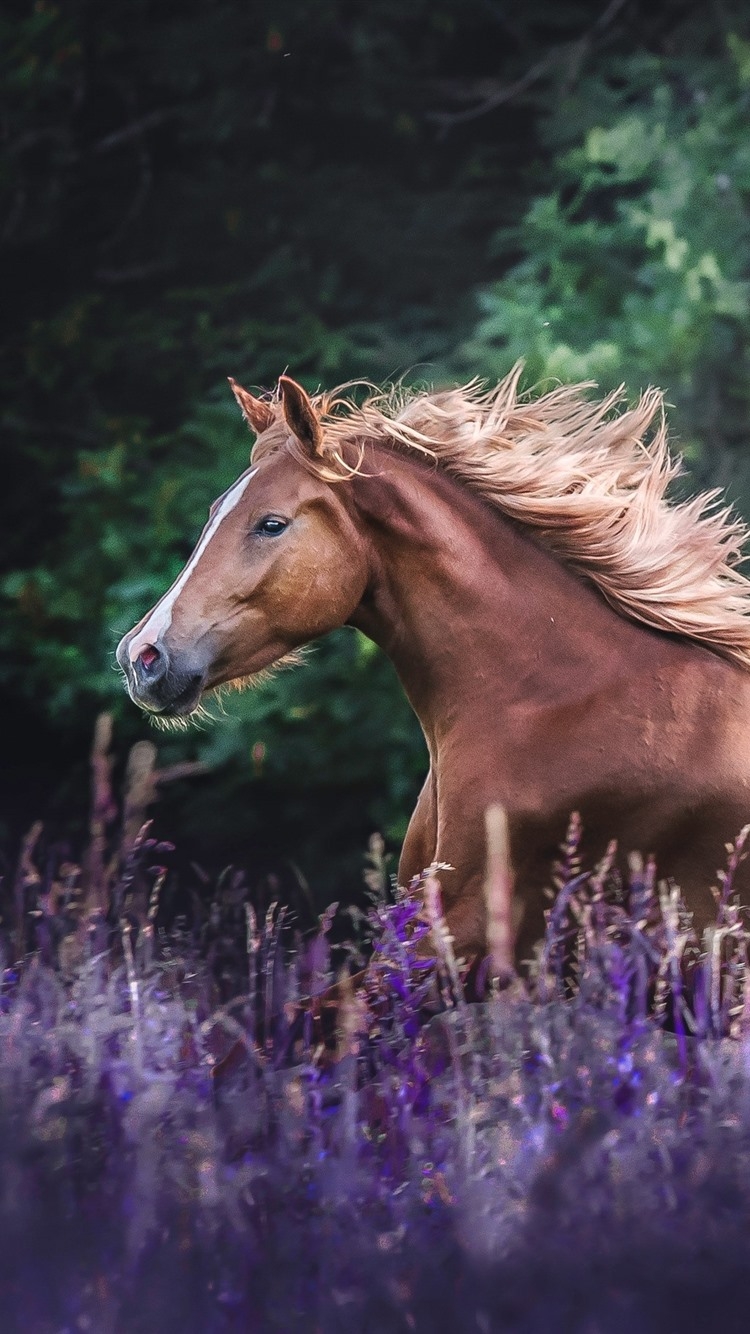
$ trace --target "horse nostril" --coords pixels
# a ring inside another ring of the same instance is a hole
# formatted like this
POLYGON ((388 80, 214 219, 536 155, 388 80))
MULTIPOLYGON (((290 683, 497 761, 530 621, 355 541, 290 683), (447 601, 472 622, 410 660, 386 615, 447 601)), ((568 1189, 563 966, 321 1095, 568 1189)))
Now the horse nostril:
POLYGON ((148 645, 138 654, 138 660, 144 669, 148 671, 158 660, 160 655, 157 649, 154 646, 148 645))
POLYGON ((134 664, 137 674, 151 682, 163 675, 166 669, 166 657, 156 646, 146 644, 136 656, 134 664))

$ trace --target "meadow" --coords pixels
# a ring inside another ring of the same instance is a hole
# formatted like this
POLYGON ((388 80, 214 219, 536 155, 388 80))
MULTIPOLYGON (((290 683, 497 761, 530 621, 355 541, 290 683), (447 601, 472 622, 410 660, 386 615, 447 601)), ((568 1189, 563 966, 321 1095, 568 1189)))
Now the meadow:
POLYGON ((152 838, 146 816, 150 755, 131 757, 129 786, 116 801, 111 788, 108 720, 99 720, 90 834, 80 864, 57 864, 39 825, 30 831, 3 902, 3 966, 0 1011, 0 1284, 4 1330, 63 1331, 264 1331, 377 1332, 477 1330, 478 1334, 703 1330, 711 1320, 726 1330, 745 1328, 750 1145, 750 994, 746 987, 748 933, 732 887, 748 830, 743 830, 714 886, 716 920, 702 941, 695 940, 676 887, 660 883, 655 868, 634 856, 626 885, 608 860, 582 868, 576 819, 552 869, 546 932, 527 978, 486 976, 485 999, 469 1004, 428 874, 407 892, 393 884, 377 837, 365 857, 367 910, 352 912, 335 945, 335 904, 304 939, 280 903, 253 903, 241 871, 228 872, 178 913, 162 908, 173 848, 152 838), (337 1005, 326 1009, 326 988, 337 981, 337 1005))

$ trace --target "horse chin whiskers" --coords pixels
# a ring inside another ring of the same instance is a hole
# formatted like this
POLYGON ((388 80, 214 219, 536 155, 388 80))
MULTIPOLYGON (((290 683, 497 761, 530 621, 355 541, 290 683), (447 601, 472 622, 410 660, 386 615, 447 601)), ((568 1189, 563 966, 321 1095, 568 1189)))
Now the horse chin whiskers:
POLYGON ((255 689, 273 679, 278 673, 288 669, 304 665, 311 650, 310 645, 291 651, 268 666, 256 672, 234 678, 209 689, 205 697, 216 703, 224 713, 223 701, 226 695, 255 689))
POLYGON ((190 712, 182 714, 160 714, 149 709, 143 710, 147 713, 150 722, 156 730, 164 732, 183 732, 188 730, 192 727, 202 728, 205 723, 214 721, 213 716, 201 699, 190 712))
POLYGON ((274 677, 278 672, 305 662, 309 649, 297 649, 285 655, 270 666, 259 671, 218 685, 207 690, 192 710, 181 714, 164 714, 140 704, 155 729, 164 732, 184 732, 193 727, 201 727, 217 721, 217 713, 211 706, 215 705, 219 714, 225 714, 224 699, 227 694, 256 688, 274 677))

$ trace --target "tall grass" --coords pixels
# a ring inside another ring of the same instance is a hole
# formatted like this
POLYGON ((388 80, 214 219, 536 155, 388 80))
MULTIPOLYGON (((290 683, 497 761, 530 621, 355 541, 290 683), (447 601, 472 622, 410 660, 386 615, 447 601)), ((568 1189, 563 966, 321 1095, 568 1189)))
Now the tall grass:
POLYGON ((716 923, 701 942, 695 939, 678 891, 635 857, 623 885, 611 851, 597 867, 583 868, 576 817, 555 868, 545 936, 522 983, 508 951, 509 879, 502 812, 488 816, 488 960, 480 975, 487 999, 467 1004, 464 972, 445 927, 434 866, 406 890, 391 886, 377 839, 368 856, 369 911, 358 924, 370 957, 363 974, 331 967, 331 912, 302 940, 282 904, 254 905, 240 874, 226 874, 183 918, 166 925, 160 905, 171 849, 152 840, 145 818, 159 776, 153 751, 131 758, 123 800, 113 799, 108 725, 100 722, 94 749, 91 836, 79 867, 40 856, 44 831, 31 830, 4 899, 0 1001, 0 1291, 3 1331, 322 1331, 443 1331, 655 1331, 745 1328, 750 1198, 750 1035, 746 928, 732 882, 749 831, 743 830, 716 885, 716 923))

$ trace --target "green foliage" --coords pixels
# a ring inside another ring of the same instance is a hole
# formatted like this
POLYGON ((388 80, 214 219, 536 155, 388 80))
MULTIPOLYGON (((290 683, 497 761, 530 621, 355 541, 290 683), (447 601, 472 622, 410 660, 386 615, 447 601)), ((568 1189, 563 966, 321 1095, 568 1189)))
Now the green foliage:
POLYGON ((219 720, 193 742, 201 759, 212 766, 214 777, 204 784, 181 785, 168 818, 183 821, 190 834, 193 855, 204 861, 247 861, 250 852, 255 873, 267 867, 292 873, 301 868, 321 911, 334 894, 356 895, 361 883, 362 852, 374 828, 380 830, 394 846, 399 847, 427 765, 424 743, 389 662, 370 642, 353 630, 341 630, 310 647, 304 665, 280 671, 266 684, 207 706, 219 720))
POLYGON ((291 783, 302 792, 315 786, 337 788, 345 781, 361 790, 378 778, 381 791, 373 809, 386 836, 399 842, 405 834, 405 814, 425 763, 418 727, 409 709, 392 707, 398 687, 388 662, 369 640, 354 630, 341 630, 307 651, 305 666, 281 671, 257 690, 226 698, 226 717, 203 749, 203 758, 218 765, 239 756, 278 787, 291 783))
POLYGON ((461 353, 466 366, 494 380, 499 366, 524 357, 529 380, 594 381, 607 388, 625 382, 631 393, 656 382, 667 391, 682 449, 693 465, 699 483, 732 484, 734 493, 750 511, 750 461, 747 455, 747 406, 750 395, 750 284, 747 273, 750 250, 750 151, 747 134, 750 88, 745 67, 747 44, 730 32, 724 50, 714 54, 638 54, 605 65, 582 81, 558 104, 546 127, 546 138, 555 155, 551 183, 531 201, 521 226, 496 236, 496 248, 522 255, 501 280, 480 293, 482 318, 461 353))

